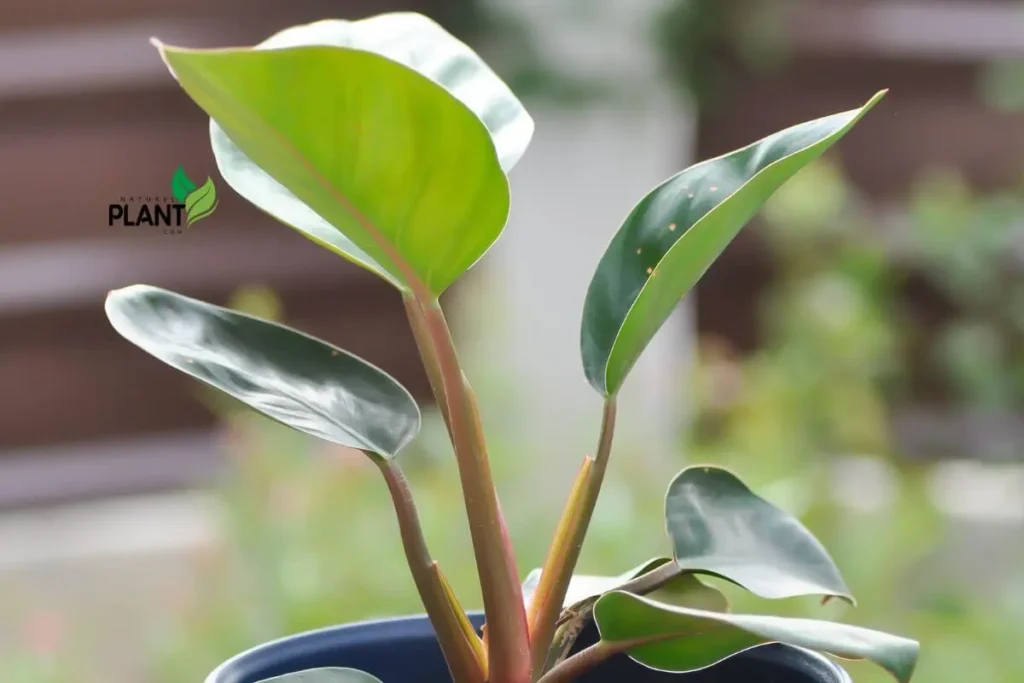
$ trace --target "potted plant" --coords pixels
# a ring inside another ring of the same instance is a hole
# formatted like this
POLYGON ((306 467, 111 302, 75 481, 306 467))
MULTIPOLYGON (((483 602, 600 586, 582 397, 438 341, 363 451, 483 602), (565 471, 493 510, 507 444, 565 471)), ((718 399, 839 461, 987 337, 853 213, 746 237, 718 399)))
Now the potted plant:
POLYGON ((595 454, 584 458, 543 566, 521 584, 492 477, 476 399, 463 371, 438 297, 482 256, 503 230, 509 208, 508 172, 526 150, 534 126, 524 107, 478 56, 428 18, 398 12, 358 21, 324 21, 287 29, 254 48, 194 50, 155 44, 180 85, 211 118, 212 146, 224 180, 247 200, 318 244, 389 281, 401 293, 421 357, 454 448, 483 600, 483 614, 467 615, 424 542, 410 488, 396 456, 417 435, 421 414, 409 393, 385 372, 353 355, 288 327, 141 284, 110 292, 104 309, 117 332, 147 352, 293 429, 364 452, 379 469, 393 500, 403 548, 427 617, 379 621, 300 634, 238 655, 211 674, 208 683, 364 683, 376 680, 473 683, 661 681, 687 674, 695 681, 848 681, 841 669, 811 650, 874 661, 905 683, 914 669, 919 645, 911 640, 837 622, 730 613, 724 595, 699 577, 721 578, 768 600, 810 595, 854 601, 826 550, 796 519, 758 496, 728 470, 709 466, 687 467, 668 484, 664 518, 672 556, 650 560, 615 578, 572 575, 612 450, 617 394, 635 361, 676 305, 774 190, 843 136, 885 93, 879 93, 858 109, 799 124, 732 153, 687 168, 650 191, 628 215, 599 263, 583 305, 581 352, 586 377, 605 401, 595 454))

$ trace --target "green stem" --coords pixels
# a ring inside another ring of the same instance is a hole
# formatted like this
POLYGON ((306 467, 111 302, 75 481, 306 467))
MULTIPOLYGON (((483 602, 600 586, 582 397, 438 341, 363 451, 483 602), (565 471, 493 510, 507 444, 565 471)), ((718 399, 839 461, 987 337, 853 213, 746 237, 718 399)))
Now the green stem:
POLYGON ((473 633, 467 633, 463 627, 465 617, 454 597, 450 599, 436 563, 430 556, 409 485, 403 473, 394 461, 380 458, 373 458, 383 474, 391 496, 398 521, 401 539, 409 567, 424 607, 435 629, 438 640, 454 681, 461 683, 483 683, 486 679, 485 670, 486 666, 482 659, 482 647, 472 640, 478 637, 473 633))
POLYGON ((579 495, 572 495, 564 510, 544 566, 554 570, 541 573, 541 583, 546 589, 537 591, 538 600, 535 606, 531 606, 530 643, 533 679, 537 679, 543 672, 556 629, 556 624, 594 512, 611 452, 616 414, 616 402, 614 396, 607 398, 604 407, 600 434, 593 464, 587 471, 586 480, 579 484, 579 495))
POLYGON ((436 300, 425 302, 418 300, 413 313, 421 317, 431 354, 436 358, 443 391, 437 401, 446 403, 450 421, 450 430, 456 457, 480 582, 488 634, 488 666, 491 683, 528 683, 530 676, 530 651, 525 610, 514 556, 490 468, 477 402, 460 366, 452 337, 442 311, 436 300))

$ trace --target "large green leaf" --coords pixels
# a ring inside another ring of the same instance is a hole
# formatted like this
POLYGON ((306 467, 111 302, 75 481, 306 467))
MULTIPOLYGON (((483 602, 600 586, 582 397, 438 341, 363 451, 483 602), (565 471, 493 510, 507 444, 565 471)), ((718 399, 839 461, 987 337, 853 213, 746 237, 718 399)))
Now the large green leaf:
POLYGON ((420 417, 416 402, 398 382, 378 368, 357 357, 296 330, 150 286, 136 285, 110 292, 104 308, 111 323, 119 334, 156 358, 232 396, 265 415, 302 432, 383 458, 391 458, 413 439, 419 430, 420 417))
POLYGON ((883 90, 861 108, 796 125, 732 153, 697 164, 677 174, 647 194, 628 215, 600 261, 585 300, 581 336, 581 352, 586 375, 591 384, 604 395, 615 395, 634 363, 679 302, 775 190, 844 135, 884 94, 883 90))
POLYGON ((397 62, 370 52, 352 48, 313 46, 266 49, 192 50, 160 46, 163 58, 187 93, 211 116, 244 155, 267 174, 245 193, 267 195, 260 208, 276 216, 280 205, 283 220, 314 241, 383 276, 400 289, 425 289, 434 296, 441 293, 482 256, 503 230, 509 210, 509 187, 487 128, 472 110, 436 82, 397 62), (276 192, 269 179, 288 189, 293 198, 276 192), (309 210, 297 216, 295 197, 309 210), (315 215, 323 221, 305 220, 315 215))
POLYGON ((666 604, 643 597, 617 591, 605 595, 597 601, 594 611, 602 642, 614 649, 626 650, 630 656, 646 666, 669 671, 684 672, 705 668, 752 647, 773 642, 779 642, 824 652, 848 659, 867 659, 883 667, 901 683, 909 681, 916 663, 919 647, 916 641, 855 626, 833 622, 754 615, 741 615, 666 604))
POLYGON ((671 483, 666 498, 666 525, 678 566, 684 570, 711 573, 725 578, 762 597, 774 599, 808 595, 836 596, 853 603, 853 598, 838 569, 825 548, 795 517, 759 497, 729 471, 718 467, 699 466, 683 469, 671 483))
POLYGON ((283 675, 260 681, 259 683, 382 683, 379 679, 365 672, 349 668, 317 668, 283 675))
MULTIPOLYGON (((381 55, 410 68, 443 86, 481 119, 490 133, 503 169, 508 172, 524 153, 532 137, 535 124, 524 107, 507 86, 476 53, 429 18, 415 13, 397 12, 383 14, 358 21, 324 20, 283 30, 257 45, 255 49, 276 49, 309 45, 331 46, 363 50, 381 55)), ((217 122, 211 119, 210 127, 212 147, 220 172, 231 187, 257 207, 367 268, 383 274, 383 267, 252 161, 231 140, 217 122)))

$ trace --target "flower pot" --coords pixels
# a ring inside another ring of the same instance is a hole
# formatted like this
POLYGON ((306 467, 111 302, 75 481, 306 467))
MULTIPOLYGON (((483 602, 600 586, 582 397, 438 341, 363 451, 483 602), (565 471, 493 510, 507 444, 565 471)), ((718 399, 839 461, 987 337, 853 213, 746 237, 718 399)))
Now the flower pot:
MULTIPOLYGON (((255 683, 264 679, 312 668, 336 666, 359 668, 373 674, 386 683, 449 683, 448 672, 427 617, 417 616, 364 622, 328 628, 300 634, 264 644, 234 657, 220 666, 207 678, 206 683, 255 683)), ((688 674, 670 674, 648 670, 624 656, 614 657, 578 679, 578 683, 660 683, 669 681, 702 683, 852 683, 846 672, 833 662, 815 653, 787 646, 774 644, 754 648, 705 670, 688 674)), ((580 635, 577 648, 594 642, 596 635, 592 628, 580 635)), ((481 615, 472 615, 473 621, 479 626, 482 622, 481 615)))

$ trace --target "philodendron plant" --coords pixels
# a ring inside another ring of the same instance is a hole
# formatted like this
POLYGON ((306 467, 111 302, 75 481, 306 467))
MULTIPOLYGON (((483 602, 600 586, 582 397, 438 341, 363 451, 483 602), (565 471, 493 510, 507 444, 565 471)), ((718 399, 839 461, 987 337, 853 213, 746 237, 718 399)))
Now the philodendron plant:
MULTIPOLYGON (((605 402, 596 452, 584 458, 543 565, 521 584, 492 476, 476 399, 463 372, 438 298, 490 248, 504 228, 510 205, 508 174, 532 139, 533 121, 511 91, 473 51, 424 16, 397 12, 354 22, 333 20, 289 28, 252 48, 197 50, 154 44, 186 93, 209 115, 213 151, 225 182, 250 202, 313 241, 388 281, 400 292, 419 351, 454 448, 483 598, 486 626, 478 635, 427 547, 411 491, 396 457, 420 429, 420 412, 409 392, 385 372, 352 354, 288 327, 141 284, 110 292, 105 311, 118 333, 160 360, 232 396, 268 417, 315 437, 363 451, 380 470, 392 498, 408 566, 456 683, 563 683, 618 652, 652 668, 680 672, 703 669, 761 643, 780 642, 848 658, 869 658, 906 683, 917 661, 917 642, 842 623, 731 613, 722 594, 699 577, 718 576, 768 600, 810 595, 854 601, 827 551, 795 518, 756 495, 728 470, 705 466, 685 468, 668 486, 664 518, 672 555, 647 561, 617 578, 572 575, 611 455, 617 395, 635 362, 677 304, 773 192, 842 137, 883 97, 881 91, 860 108, 793 126, 738 150, 683 170, 650 191, 627 216, 600 260, 583 304, 581 350, 584 374, 605 402), (597 643, 574 653, 574 638, 593 619, 600 633, 597 643)), ((282 683, 351 683, 377 680, 352 669, 319 669, 273 679, 282 683)))

